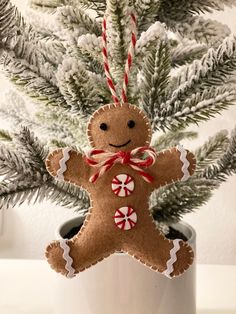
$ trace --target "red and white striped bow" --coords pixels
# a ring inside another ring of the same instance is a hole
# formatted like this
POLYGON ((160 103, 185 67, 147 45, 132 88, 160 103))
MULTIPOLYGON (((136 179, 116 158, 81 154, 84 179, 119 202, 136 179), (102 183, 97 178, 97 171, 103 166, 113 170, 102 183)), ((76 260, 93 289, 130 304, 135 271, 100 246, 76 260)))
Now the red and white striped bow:
POLYGON ((86 156, 86 160, 89 165, 93 167, 100 168, 94 175, 90 177, 89 181, 93 183, 107 171, 112 168, 113 165, 118 163, 123 164, 129 165, 132 169, 136 170, 141 177, 147 182, 150 183, 153 181, 153 177, 141 168, 146 168, 151 166, 155 163, 156 157, 156 153, 152 148, 148 147, 140 147, 131 151, 125 152, 127 151, 121 151, 114 153, 102 150, 96 149, 89 151, 86 156))

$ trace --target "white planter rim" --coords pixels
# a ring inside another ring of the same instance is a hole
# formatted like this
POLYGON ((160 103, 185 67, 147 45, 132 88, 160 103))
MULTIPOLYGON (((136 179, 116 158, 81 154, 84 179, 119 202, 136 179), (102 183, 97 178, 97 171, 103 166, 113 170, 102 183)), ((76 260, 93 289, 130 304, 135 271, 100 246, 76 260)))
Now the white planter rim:
MULTIPOLYGON (((60 225, 59 226, 56 230, 55 236, 56 234, 56 239, 62 239, 64 235, 68 233, 72 228, 77 226, 81 223, 82 224, 85 218, 85 216, 79 216, 69 219, 60 225)), ((187 238, 190 245, 194 243, 196 238, 196 232, 194 228, 189 224, 183 221, 181 221, 177 223, 170 226, 173 227, 184 234, 187 238)))

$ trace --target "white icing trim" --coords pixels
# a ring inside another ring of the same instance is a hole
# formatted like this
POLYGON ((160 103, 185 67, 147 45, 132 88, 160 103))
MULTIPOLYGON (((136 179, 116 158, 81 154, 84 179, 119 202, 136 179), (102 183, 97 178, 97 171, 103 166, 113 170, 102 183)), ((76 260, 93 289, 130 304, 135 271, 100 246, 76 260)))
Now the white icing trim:
POLYGON ((179 145, 176 147, 177 149, 180 153, 180 159, 183 164, 182 168, 181 169, 184 175, 183 176, 181 179, 181 181, 185 181, 189 179, 190 175, 188 168, 189 168, 190 164, 187 158, 187 152, 183 147, 182 145, 179 145))
POLYGON ((72 150, 69 148, 65 148, 61 151, 63 152, 63 157, 60 159, 59 163, 60 167, 57 172, 57 179, 62 180, 63 182, 64 178, 64 173, 66 172, 67 168, 66 163, 70 158, 69 152, 72 150))
POLYGON ((167 262, 166 266, 167 266, 166 270, 163 272, 161 273, 163 274, 167 277, 169 278, 173 278, 170 276, 174 269, 173 265, 177 260, 177 252, 178 252, 180 248, 180 244, 178 244, 182 241, 179 239, 175 239, 173 242, 173 247, 170 251, 170 258, 167 262))
POLYGON ((58 242, 60 242, 60 246, 63 250, 63 257, 66 262, 65 268, 68 272, 67 277, 70 278, 74 277, 75 275, 75 270, 72 266, 73 260, 70 256, 69 254, 70 250, 70 248, 67 244, 68 239, 62 239, 58 242))

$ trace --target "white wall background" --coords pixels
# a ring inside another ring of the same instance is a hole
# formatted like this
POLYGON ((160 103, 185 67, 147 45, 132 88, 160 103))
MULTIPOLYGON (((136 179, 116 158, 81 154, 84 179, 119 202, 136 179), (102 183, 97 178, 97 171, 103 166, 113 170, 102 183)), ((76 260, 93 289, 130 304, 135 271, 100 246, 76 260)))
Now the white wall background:
MULTIPOLYGON (((236 176, 229 178, 227 183, 223 184, 219 190, 215 192, 214 196, 208 204, 204 206, 197 212, 186 216, 185 220, 190 223, 196 228, 198 236, 198 262, 203 263, 226 264, 236 264, 236 194, 236 176)), ((71 210, 56 207, 49 203, 44 202, 33 206, 29 206, 25 205, 18 208, 10 209, 0 214, 0 221, 3 214, 2 233, 0 236, 0 257, 5 258, 43 258, 45 246, 54 238, 54 231, 57 226, 66 219, 76 215, 71 210)), ((194 148, 201 144, 210 136, 219 130, 223 128, 231 130, 236 123, 236 106, 209 122, 201 124, 199 139, 192 143, 187 144, 189 148, 194 148)), ((213 14, 212 18, 215 18, 229 25, 236 34, 236 8, 234 9, 228 9, 224 12, 213 14)), ((7 83, 0 77, 0 92, 5 91, 8 87, 7 83)), ((23 6, 26 0, 15 0, 14 2, 23 6)))

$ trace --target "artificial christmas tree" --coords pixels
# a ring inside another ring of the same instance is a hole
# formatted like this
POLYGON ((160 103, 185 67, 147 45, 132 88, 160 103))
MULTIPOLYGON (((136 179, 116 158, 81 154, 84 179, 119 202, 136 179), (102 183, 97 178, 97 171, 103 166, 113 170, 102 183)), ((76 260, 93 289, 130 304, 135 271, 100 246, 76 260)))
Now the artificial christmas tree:
MULTIPOLYGON (((0 45, 2 70, 20 91, 37 103, 33 114, 29 115, 23 102, 15 93, 10 95, 1 106, 0 111, 3 116, 10 119, 16 127, 21 124, 22 128, 10 133, 1 129, 1 138, 4 142, 1 146, 1 174, 5 176, 1 184, 0 198, 2 206, 12 206, 27 201, 48 198, 60 205, 84 212, 89 208, 89 198, 83 190, 66 183, 61 183, 51 178, 46 170, 44 162, 49 148, 69 146, 73 146, 79 150, 88 147, 85 131, 87 122, 93 112, 102 105, 113 102, 105 79, 101 50, 102 17, 107 9, 109 30, 108 34, 109 56, 111 63, 111 74, 118 87, 123 79, 124 66, 130 39, 129 18, 127 14, 131 6, 137 14, 138 34, 134 64, 131 71, 128 89, 129 102, 137 105, 144 110, 150 119, 154 133, 151 145, 159 151, 177 144, 184 138, 194 138, 197 134, 184 130, 188 125, 209 119, 235 102, 235 88, 236 50, 235 39, 232 35, 225 39, 230 33, 228 27, 217 22, 204 19, 199 13, 215 10, 223 10, 225 5, 234 5, 235 1, 221 1, 211 0, 202 2, 196 1, 116 1, 71 1, 66 3, 62 1, 31 1, 32 8, 25 21, 9 0, 0 0, 0 45), (34 137, 33 130, 41 139, 34 137)), ((224 130, 218 133, 195 152, 197 159, 197 172, 187 183, 181 182, 160 189, 151 196, 150 209, 157 223, 169 224, 179 220, 184 214, 197 209, 211 197, 213 191, 231 174, 235 172, 235 131, 230 139, 224 130)))

